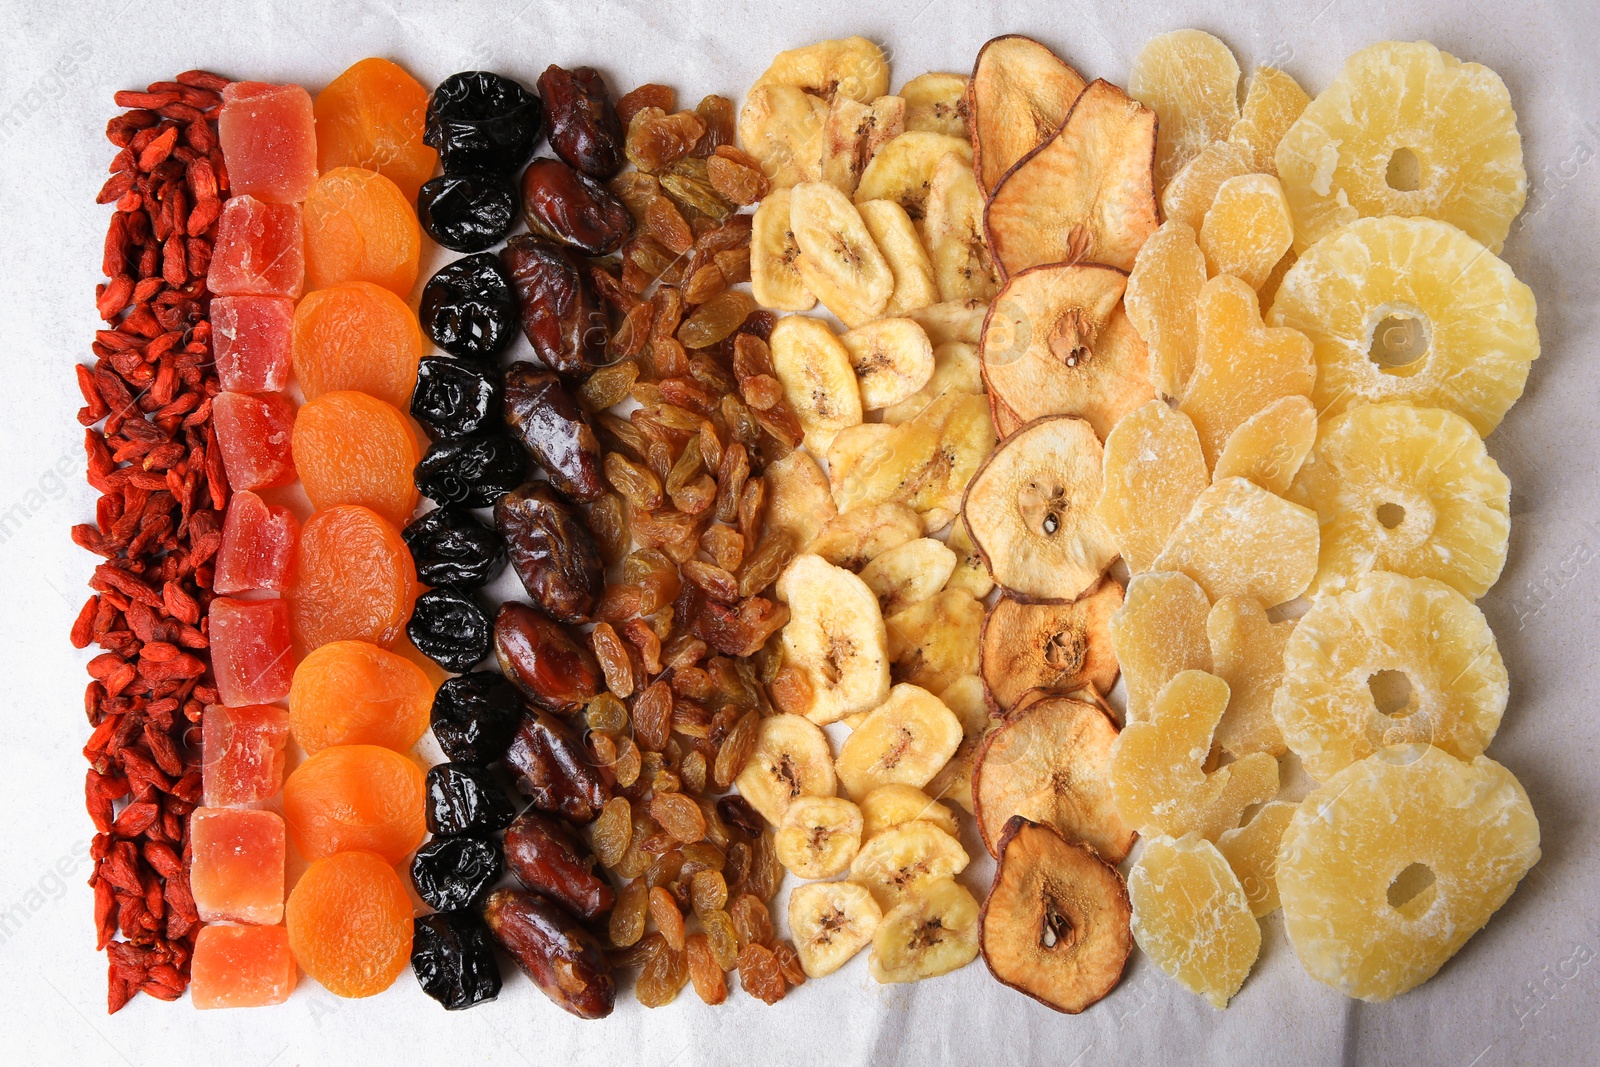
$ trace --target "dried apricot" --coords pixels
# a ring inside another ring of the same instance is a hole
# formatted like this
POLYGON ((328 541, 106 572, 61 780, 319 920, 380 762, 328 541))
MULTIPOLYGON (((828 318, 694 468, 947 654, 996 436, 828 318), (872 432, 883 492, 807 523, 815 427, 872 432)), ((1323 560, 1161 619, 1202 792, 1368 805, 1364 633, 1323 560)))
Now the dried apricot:
POLYGON ((428 728, 435 687, 420 668, 405 657, 362 641, 335 641, 312 652, 297 666, 290 694, 290 727, 297 742, 310 754, 333 745, 372 744, 401 751, 410 748, 428 728))
POLYGON ((342 505, 359 505, 369 508, 397 526, 407 523, 416 507, 418 492, 411 472, 422 457, 417 434, 405 416, 392 405, 361 392, 337 391, 312 400, 299 410, 293 434, 293 447, 301 482, 314 507, 320 510, 342 505))
POLYGON ((425 830, 425 786, 423 770, 407 756, 376 745, 359 744, 329 747, 308 758, 285 781, 283 792, 284 813, 291 839, 301 856, 314 861, 344 851, 365 850, 381 856, 388 864, 396 864, 421 843, 425 830))
POLYGON ((367 852, 343 852, 313 863, 299 880, 286 902, 286 921, 290 948, 301 969, 336 995, 355 998, 373 995, 388 989, 410 958, 413 927, 412 906, 400 877, 384 859, 367 852))
POLYGON ((410 615, 417 592, 411 556, 398 530, 372 510, 358 505, 344 505, 316 513, 303 526, 295 574, 287 596, 296 643, 306 652, 334 640, 359 639, 387 647, 394 645, 410 615))
POLYGON ((409 200, 415 200, 420 187, 432 174, 439 154, 423 142, 424 118, 428 103, 428 91, 398 65, 386 59, 374 57, 357 62, 329 84, 314 99, 319 171, 349 166, 375 170, 391 180, 409 200))
POLYGON ((334 390, 360 390, 399 408, 407 407, 416 385, 419 363, 424 352, 424 340, 415 315, 397 295, 371 282, 355 282, 308 293, 295 308, 292 330, 292 356, 294 372, 308 401, 334 390))
POLYGON ((353 167, 338 167, 321 175, 303 205, 306 288, 318 289, 355 281, 371 281, 403 296, 409 292, 416 279, 421 246, 421 232, 414 208, 394 182, 380 174, 353 167))

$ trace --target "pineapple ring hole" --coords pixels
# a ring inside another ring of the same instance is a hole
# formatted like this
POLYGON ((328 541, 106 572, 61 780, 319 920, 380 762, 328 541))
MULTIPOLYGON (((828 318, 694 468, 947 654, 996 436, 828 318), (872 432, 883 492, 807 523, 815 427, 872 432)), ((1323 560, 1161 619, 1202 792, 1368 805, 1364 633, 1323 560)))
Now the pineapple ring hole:
POLYGON ((1388 162, 1385 176, 1386 184, 1392 189, 1398 192, 1416 192, 1421 186, 1421 166, 1415 151, 1408 147, 1402 146, 1394 151, 1388 162))
POLYGON ((1408 676, 1402 671, 1385 669, 1376 672, 1368 678, 1368 687, 1379 714, 1392 717, 1408 714, 1413 707, 1413 686, 1408 676))
POLYGON ((1416 369, 1415 365, 1427 355, 1431 344, 1430 332, 1426 318, 1421 313, 1400 309, 1390 309, 1377 322, 1372 331, 1368 357, 1384 372, 1394 374, 1410 374, 1416 369))
POLYGON ((1405 520, 1406 512, 1404 506, 1391 502, 1385 502, 1376 508, 1375 516, 1380 525, 1387 529, 1395 529, 1405 520))
POLYGON ((1388 904, 1408 919, 1415 919, 1428 910, 1437 894, 1435 872, 1425 864, 1413 862, 1398 873, 1387 889, 1388 904))

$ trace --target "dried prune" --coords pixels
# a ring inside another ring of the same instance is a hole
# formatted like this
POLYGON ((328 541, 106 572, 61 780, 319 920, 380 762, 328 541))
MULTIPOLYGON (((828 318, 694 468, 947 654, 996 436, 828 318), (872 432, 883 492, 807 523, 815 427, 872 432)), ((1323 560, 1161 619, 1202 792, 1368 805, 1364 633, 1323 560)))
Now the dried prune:
POLYGON ((515 816, 515 809, 509 797, 486 770, 463 763, 448 762, 431 767, 426 776, 426 822, 429 832, 437 836, 484 835, 504 829, 515 816))
POLYGON ((465 359, 491 360, 500 353, 513 338, 517 322, 517 304, 510 280, 496 255, 484 252, 461 258, 439 269, 424 287, 419 308, 419 320, 431 340, 446 352, 465 359))
POLYGON ((538 89, 543 99, 548 121, 548 139, 552 148, 561 159, 591 177, 604 180, 616 174, 624 164, 624 135, 622 125, 603 80, 595 69, 585 66, 568 71, 553 64, 538 79, 538 89))
POLYGON ((424 992, 449 1010, 460 1010, 496 999, 502 983, 499 965, 494 956, 489 929, 473 911, 456 910, 415 918, 410 965, 424 992))
POLYGON ((411 865, 411 876, 419 897, 431 907, 443 911, 476 906, 504 872, 500 847, 486 838, 461 836, 436 838, 418 849, 411 865))
POLYGON ((635 223, 624 202, 603 185, 560 160, 538 157, 525 169, 521 182, 521 205, 525 220, 533 233, 577 250, 588 256, 602 256, 615 251, 633 232, 635 223))
POLYGON ((485 585, 501 572, 507 560, 505 545, 499 534, 478 522, 467 511, 454 507, 441 507, 425 513, 406 526, 401 535, 410 549, 419 582, 431 587, 446 586, 461 588, 476 588, 485 585))
POLYGON ((501 375, 498 369, 440 357, 429 357, 420 361, 410 407, 411 413, 435 439, 465 436, 492 429, 500 423, 503 412, 501 375))
POLYGON ((547 475, 553 488, 572 501, 587 503, 595 501, 607 491, 599 442, 586 413, 556 375, 527 362, 516 362, 505 372, 505 420, 547 475))
POLYGON ((494 642, 498 660, 505 675, 540 707, 566 715, 581 711, 602 689, 602 678, 598 663, 587 647, 561 624, 524 604, 508 602, 497 613, 494 624, 494 642))
POLYGON ((418 598, 406 631, 415 647, 448 671, 467 672, 488 655, 492 641, 492 624, 484 609, 468 593, 446 588, 429 590, 418 598))
POLYGON ((430 99, 425 118, 424 142, 438 150, 447 174, 462 170, 483 170, 508 175, 529 158, 541 133, 541 108, 539 99, 514 80, 486 71, 466 71, 450 76, 436 88, 430 99))
POLYGON ((504 676, 491 672, 472 672, 449 679, 440 685, 435 695, 430 717, 435 738, 448 760, 484 766, 503 756, 516 731, 524 709, 524 702, 518 690, 504 676))
POLYGON ((579 920, 554 903, 530 891, 504 888, 494 891, 484 908, 484 917, 495 939, 551 1000, 570 1013, 585 1019, 603 1018, 612 1012, 615 1002, 615 985, 601 944, 579 920))
POLYGON ((527 468, 527 455, 518 440, 502 431, 438 441, 432 445, 414 470, 415 481, 420 493, 441 504, 455 504, 467 507, 489 507, 502 495, 522 484, 527 468))
POLYGON ((547 482, 531 482, 500 498, 494 509, 496 527, 505 540, 515 572, 538 607, 558 621, 571 624, 589 622, 604 590, 604 563, 597 545, 578 511, 558 498, 547 482))
POLYGON ((543 711, 529 710, 523 717, 505 759, 517 776, 517 787, 537 809, 559 815, 577 824, 591 822, 610 798, 610 788, 582 745, 559 719, 543 711))
POLYGON ((610 910, 615 900, 614 892, 591 850, 560 821, 530 810, 518 816, 505 832, 504 845, 506 866, 527 888, 555 900, 586 920, 592 921, 610 910))
POLYGON ((505 176, 483 172, 457 172, 433 178, 423 184, 418 193, 418 217, 423 229, 438 244, 457 252, 479 252, 496 244, 508 234, 516 218, 516 194, 505 176))

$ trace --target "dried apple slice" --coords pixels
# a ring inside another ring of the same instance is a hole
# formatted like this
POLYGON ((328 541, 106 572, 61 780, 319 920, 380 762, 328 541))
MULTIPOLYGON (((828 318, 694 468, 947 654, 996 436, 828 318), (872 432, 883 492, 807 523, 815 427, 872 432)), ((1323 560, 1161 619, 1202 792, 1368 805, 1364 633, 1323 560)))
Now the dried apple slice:
POLYGON ((866 103, 884 95, 888 89, 888 61, 881 48, 870 40, 859 35, 821 42, 780 52, 755 83, 755 87, 777 84, 796 87, 809 95, 830 101, 837 95, 866 103))
POLYGON ((965 102, 969 79, 963 75, 947 73, 929 72, 913 78, 902 87, 899 94, 906 102, 906 129, 934 132, 965 139, 968 135, 965 102))
POLYGON ((1160 400, 1151 400, 1121 420, 1105 440, 1102 492, 1097 507, 1133 574, 1149 571, 1172 534, 1209 482, 1205 459, 1191 419, 1160 400))
POLYGON ((847 349, 823 320, 804 316, 790 315, 779 320, 772 330, 770 348, 775 373, 796 416, 804 429, 806 446, 813 454, 824 455, 839 430, 862 423, 861 395, 847 349))
POLYGON ((1134 939, 1159 968, 1221 1011, 1242 985, 1259 954, 1261 933, 1242 886, 1215 845, 1191 833, 1180 838, 1158 837, 1149 841, 1128 878, 1134 939))
POLYGON ((1165 183, 1208 144, 1229 136, 1239 116, 1238 87, 1241 71, 1229 47, 1217 37, 1196 29, 1178 29, 1149 39, 1135 57, 1129 79, 1129 93, 1154 111, 1160 118, 1160 134, 1157 140, 1156 171, 1158 179, 1165 183))
POLYGON ((990 40, 980 49, 967 90, 966 105, 975 172, 985 193, 990 195, 1014 164, 1057 132, 1087 83, 1081 76, 1046 47, 1023 35, 1005 35, 990 40))
POLYGON ((805 285, 796 265, 800 252, 791 227, 791 189, 775 189, 762 200, 753 217, 750 262, 752 294, 761 307, 788 311, 808 311, 816 304, 816 298, 805 285))
POLYGON ((1123 605, 1110 620, 1110 635, 1127 693, 1126 723, 1146 720, 1160 690, 1179 672, 1190 669, 1208 671, 1214 666, 1206 627, 1211 606, 1200 586, 1185 574, 1152 572, 1133 576, 1126 589, 1123 605))
POLYGON ((1090 593, 1068 604, 1029 604, 1001 596, 985 621, 980 648, 980 673, 1000 710, 1010 711, 1032 690, 1060 696, 1088 687, 1102 694, 1110 691, 1120 671, 1110 641, 1110 619, 1123 603, 1123 586, 1108 578, 1090 593))
POLYGON ((1307 396, 1292 395, 1280 398, 1258 411, 1232 432, 1216 461, 1213 478, 1243 477, 1278 495, 1286 495, 1317 437, 1317 412, 1307 396))
POLYGON ((942 158, 932 173, 921 226, 923 239, 932 263, 942 300, 976 299, 990 301, 998 289, 984 234, 984 199, 979 189, 969 161, 951 152, 942 158))
POLYGON ((1141 247, 1127 281, 1123 300, 1128 317, 1148 346, 1149 373, 1153 388, 1158 395, 1175 398, 1183 396, 1194 367, 1197 345, 1196 312, 1200 292, 1208 277, 1206 261, 1192 226, 1169 217, 1141 247))
POLYGON ((883 311, 885 317, 897 317, 926 308, 939 301, 939 292, 932 265, 914 224, 901 206, 891 200, 869 200, 856 205, 869 232, 890 267, 894 280, 891 296, 883 311))
POLYGON ((1045 698, 1009 712, 980 745, 973 773, 973 811, 986 847, 996 856, 1006 821, 1016 814, 1052 827, 1067 840, 1087 843, 1110 863, 1119 863, 1131 848, 1136 834, 1118 815, 1109 782, 1110 754, 1118 732, 1113 722, 1099 708, 1068 697, 1045 698))
POLYGON ((978 673, 978 644, 984 616, 983 604, 964 592, 948 589, 885 618, 892 675, 896 682, 907 682, 937 692, 953 684, 959 677, 978 673))
POLYGON ((985 222, 991 251, 1004 278, 1033 266, 1065 262, 1095 262, 1130 271, 1140 246, 1159 224, 1152 168, 1155 151, 1156 113, 1138 104, 1118 87, 1099 79, 1083 91, 1059 132, 1020 161, 1002 180, 989 201, 985 222))
POLYGON ((806 452, 795 450, 768 465, 764 473, 767 490, 765 529, 769 534, 782 532, 790 535, 795 546, 805 545, 815 539, 824 525, 834 517, 835 513, 828 482, 816 462, 806 452))
POLYGON ((969 812, 973 810, 973 774, 977 753, 985 737, 999 723, 991 715, 983 683, 979 677, 969 675, 962 677, 939 694, 941 701, 962 721, 963 739, 946 765, 925 787, 930 794, 958 804, 969 812))
POLYGON ((879 316, 893 291, 894 276, 851 200, 829 183, 817 181, 795 185, 791 200, 791 229, 801 253, 794 263, 808 289, 848 326, 854 327, 879 316))
POLYGON ((1275 153, 1278 143, 1310 103, 1310 97, 1290 75, 1278 69, 1262 66, 1253 72, 1239 118, 1228 135, 1228 142, 1249 150, 1253 169, 1260 173, 1277 176, 1275 153))
POLYGON ((1094 264, 1058 264, 1031 268, 1013 276, 999 293, 985 323, 980 353, 986 386, 1022 423, 1048 415, 1075 415, 1085 419, 1102 439, 1125 414, 1153 397, 1146 346, 1121 306, 1129 275, 1118 269, 1094 264))
POLYGON ((1203 491, 1154 564, 1156 570, 1179 571, 1194 579, 1212 601, 1228 596, 1253 597, 1269 607, 1282 604, 1304 593, 1316 575, 1319 537, 1316 512, 1289 502, 1242 478, 1224 478, 1203 491))
POLYGON ((1270 175, 1250 174, 1229 179, 1222 183, 1203 221, 1198 240, 1212 275, 1229 274, 1239 278, 1258 291, 1262 288, 1283 256, 1292 249, 1293 231, 1288 205, 1278 180, 1270 175))
POLYGON ((922 131, 907 131, 884 144, 863 171, 855 192, 856 202, 885 198, 900 204, 915 223, 924 219, 934 173, 945 155, 956 155, 961 162, 970 166, 973 151, 968 143, 958 138, 922 131))
POLYGON ((886 617, 939 593, 955 569, 956 554, 942 542, 924 536, 883 552, 860 570, 860 576, 878 596, 886 617))
POLYGON ((886 502, 845 512, 827 520, 805 551, 820 556, 833 565, 857 572, 874 558, 891 549, 921 536, 922 524, 916 513, 906 505, 896 502, 886 502))
POLYGON ((739 113, 737 133, 740 147, 758 160, 775 191, 820 178, 824 143, 824 130, 829 110, 827 102, 790 85, 771 84, 751 88, 739 113))
POLYGON ((1292 619, 1271 623, 1264 609, 1255 600, 1236 597, 1223 597, 1213 606, 1205 624, 1211 649, 1212 671, 1229 685, 1230 694, 1227 708, 1217 728, 1215 742, 1226 752, 1236 756, 1263 751, 1278 756, 1288 750, 1282 732, 1273 714, 1273 698, 1285 671, 1284 651, 1296 624, 1292 619))
POLYGON ((927 532, 934 532, 950 521, 961 506, 962 492, 994 447, 995 435, 985 398, 949 390, 910 421, 896 426, 875 426, 880 432, 871 438, 859 434, 865 444, 849 469, 832 477, 836 502, 842 511, 892 500, 906 503, 923 516, 927 532))
POLYGON ((1134 944, 1131 928, 1132 911, 1125 883, 1116 870, 1085 845, 1066 841, 1053 829, 1016 815, 1006 823, 999 843, 999 865, 979 917, 979 943, 986 965, 997 980, 1059 1011, 1075 1015, 1103 998, 1117 985, 1134 944))
POLYGON ((861 405, 868 410, 879 410, 904 400, 926 385, 934 370, 933 348, 922 328, 910 318, 884 318, 846 332, 841 338, 857 377, 861 405))
POLYGON ((1075 599, 1096 582, 1117 555, 1114 538, 1096 510, 1101 490, 1102 447, 1087 421, 1069 416, 1055 416, 1032 422, 1005 440, 970 480, 962 510, 969 532, 997 584, 1015 598, 1038 601, 1075 599))
POLYGON ((776 595, 790 607, 790 618, 782 632, 785 665, 799 668, 811 685, 811 704, 804 712, 809 719, 822 725, 881 705, 890 692, 890 675, 884 622, 875 596, 860 578, 813 555, 798 555, 778 580, 776 595))

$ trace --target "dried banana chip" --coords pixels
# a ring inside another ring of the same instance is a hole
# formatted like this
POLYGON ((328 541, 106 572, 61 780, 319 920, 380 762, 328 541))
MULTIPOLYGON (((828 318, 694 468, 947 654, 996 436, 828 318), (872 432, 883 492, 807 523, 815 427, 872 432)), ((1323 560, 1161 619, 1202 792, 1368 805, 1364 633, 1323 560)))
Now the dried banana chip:
POLYGON ((941 691, 963 676, 978 673, 978 646, 984 615, 983 604, 962 591, 948 589, 885 618, 892 675, 897 682, 908 682, 932 691, 941 691))
POLYGON ((849 327, 859 326, 881 314, 893 292, 894 276, 853 203, 845 194, 826 182, 804 182, 794 187, 790 205, 790 225, 801 253, 795 264, 808 289, 849 327))
POLYGON ((839 96, 866 103, 888 92, 888 61, 881 48, 872 41, 860 36, 851 37, 823 41, 779 53, 768 68, 755 82, 755 87, 774 85, 794 86, 810 95, 829 101, 839 96))
POLYGON ((940 134, 909 130, 884 144, 864 170, 854 194, 857 203, 877 199, 891 200, 901 205, 915 223, 924 219, 935 170, 945 156, 953 154, 970 168, 973 150, 965 140, 940 134))
POLYGON ((968 80, 966 76, 947 73, 929 72, 912 79, 901 88, 899 96, 903 98, 907 108, 905 121, 906 129, 933 132, 964 139, 968 137, 965 102, 968 80))
POLYGON ((799 555, 778 579, 777 596, 789 605, 790 617, 782 632, 785 664, 800 669, 810 684, 813 701, 805 714, 813 721, 824 724, 880 706, 890 693, 890 676, 886 632, 876 597, 859 577, 814 555, 799 555))
POLYGON ((787 188, 773 190, 759 205, 753 217, 750 266, 752 293, 763 308, 788 311, 808 311, 816 304, 816 297, 807 289, 796 265, 800 252, 791 227, 790 209, 791 191, 787 188))
POLYGON ((818 725, 801 716, 781 713, 763 717, 758 727, 756 744, 748 761, 736 780, 739 793, 769 822, 777 826, 794 802, 802 796, 832 797, 836 787, 834 768, 826 737, 818 725))
POLYGON ((868 715, 844 742, 835 764, 838 778, 850 796, 858 800, 882 785, 901 784, 920 787, 932 779, 950 758, 962 740, 962 726, 953 713, 934 695, 914 685, 900 684, 893 687, 887 700, 868 715))
POLYGON ((799 885, 790 892, 787 909, 789 930, 803 969, 809 978, 820 978, 835 971, 870 943, 882 916, 881 909, 867 889, 852 882, 836 881, 799 885))
POLYGON ((903 401, 925 386, 933 374, 934 362, 933 348, 922 328, 910 318, 884 318, 846 332, 841 338, 857 377, 862 407, 868 410, 878 410, 903 401))
POLYGON ((759 161, 774 190, 820 179, 828 104, 794 86, 772 84, 752 88, 740 112, 737 129, 739 146, 759 161))
POLYGON ((934 269, 941 300, 992 300, 998 289, 984 233, 984 198, 978 186, 969 160, 951 152, 941 159, 931 175, 922 223, 922 236, 934 269))
POLYGON ((934 595, 944 588, 956 565, 956 554, 942 542, 931 538, 918 538, 881 553, 860 570, 860 576, 877 595, 886 617, 934 595))
POLYGON ((932 266, 915 225, 900 205, 891 200, 869 200, 856 205, 869 232, 890 267, 894 280, 891 296, 883 311, 884 316, 897 317, 926 308, 939 301, 939 290, 932 266))
POLYGON ((791 408, 804 430, 806 447, 814 454, 823 456, 839 430, 862 423, 861 395, 847 349, 824 321, 806 316, 791 315, 780 319, 772 330, 770 345, 773 367, 791 408))
POLYGON ((892 548, 920 537, 922 533, 921 519, 908 506, 894 501, 846 511, 828 520, 805 551, 818 555, 834 565, 857 572, 873 559, 892 548))

